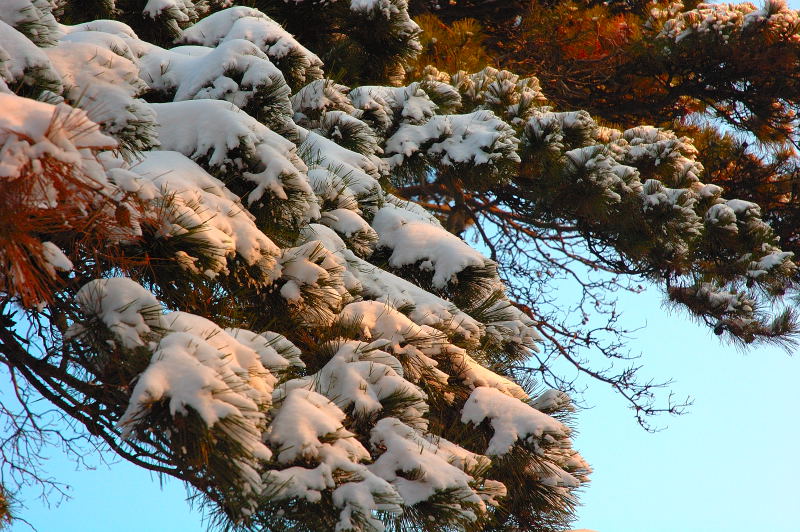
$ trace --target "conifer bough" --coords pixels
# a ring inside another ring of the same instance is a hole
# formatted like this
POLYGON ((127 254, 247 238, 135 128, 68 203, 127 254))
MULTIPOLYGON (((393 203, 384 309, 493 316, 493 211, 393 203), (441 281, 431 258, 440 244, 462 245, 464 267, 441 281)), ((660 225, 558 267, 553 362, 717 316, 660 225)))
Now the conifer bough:
POLYGON ((583 367, 557 324, 546 320, 519 289, 527 280, 502 258, 529 251, 540 255, 515 266, 565 269, 565 258, 666 283, 670 297, 718 329, 744 342, 787 335, 795 326, 788 311, 773 319, 758 308, 786 291, 795 268, 753 203, 723 198, 720 187, 703 184, 692 141, 649 126, 620 131, 598 126, 586 112, 557 112, 547 106, 536 80, 493 69, 448 75, 429 68, 419 80, 401 84, 397 74, 420 46, 404 0, 356 0, 316 6, 318 21, 359 23, 372 33, 354 31, 311 52, 264 12, 306 12, 308 5, 263 2, 263 11, 216 2, 96 2, 100 20, 80 21, 79 3, 14 0, 0 6, 0 355, 21 408, 0 407, 9 425, 0 456, 5 486, 48 481, 35 466, 38 444, 56 436, 74 451, 80 440, 110 449, 136 465, 182 480, 194 490, 223 528, 275 530, 564 530, 591 469, 570 444, 572 402, 564 391, 538 389, 532 375, 550 372, 545 362, 531 370, 527 359, 554 349, 579 367, 618 388, 644 416, 651 387, 634 383, 630 371, 615 379, 583 367), (338 45, 345 56, 363 48, 383 60, 355 64, 353 78, 396 83, 350 87, 326 77, 319 55, 338 45), (30 402, 39 394, 80 427, 74 437, 49 431, 30 402), (492 252, 489 259, 459 237, 474 231, 492 252))
POLYGON ((800 15, 786 0, 728 3, 663 0, 535 0, 527 2, 486 0, 412 1, 414 17, 426 31, 421 39, 424 51, 413 63, 417 70, 430 63, 445 70, 489 56, 514 73, 537 75, 549 100, 564 109, 586 109, 596 118, 619 124, 654 124, 693 138, 705 170, 704 181, 722 186, 728 195, 760 204, 765 219, 781 239, 782 248, 797 255, 800 248, 800 217, 799 202, 800 162, 797 112, 800 108, 800 15))

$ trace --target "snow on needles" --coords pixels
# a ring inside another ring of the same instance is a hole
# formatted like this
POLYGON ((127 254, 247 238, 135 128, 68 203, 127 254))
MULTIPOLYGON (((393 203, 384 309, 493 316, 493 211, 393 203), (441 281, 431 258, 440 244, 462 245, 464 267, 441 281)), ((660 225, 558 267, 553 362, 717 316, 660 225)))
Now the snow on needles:
MULTIPOLYGON (((385 190, 385 184, 417 157, 438 168, 482 167, 488 180, 504 179, 503 170, 519 162, 517 132, 495 109, 505 91, 532 92, 532 83, 492 70, 472 79, 472 98, 484 91, 485 108, 454 115, 463 97, 457 86, 433 79, 400 87, 346 87, 324 78, 322 62, 277 23, 256 9, 233 6, 204 18, 202 4, 180 0, 147 1, 142 14, 157 23, 166 19, 177 36, 171 49, 143 41, 128 25, 111 20, 52 26, 45 37, 21 31, 31 15, 49 24, 49 9, 20 14, 31 2, 16 0, 0 9, 0 187, 20 179, 41 179, 36 205, 71 208, 88 217, 97 204, 123 228, 109 243, 125 261, 93 278, 61 239, 42 239, 41 246, 48 273, 81 268, 81 287, 70 297, 77 314, 65 337, 124 377, 118 389, 130 394, 116 421, 120 435, 129 442, 146 442, 154 430, 168 446, 174 463, 210 469, 212 453, 224 453, 231 466, 208 482, 231 482, 219 493, 236 493, 243 500, 238 519, 254 514, 263 502, 331 500, 336 512, 335 530, 382 530, 381 512, 398 515, 451 494, 452 525, 476 521, 508 494, 506 485, 488 476, 494 458, 522 444, 552 463, 538 478, 559 487, 580 461, 559 458, 569 447, 567 427, 527 404, 535 399, 509 376, 485 367, 487 346, 531 351, 539 339, 534 322, 509 302, 494 263, 443 227, 434 214, 385 190), (37 170, 45 160, 56 162, 85 181, 90 201, 80 204, 37 170), (452 426, 480 425, 489 448, 477 449, 443 437, 435 408, 452 409, 452 426), (473 303, 460 308, 447 298, 474 271, 486 278, 473 303), (21 87, 56 104, 10 94, 6 87, 21 87), (209 305, 176 304, 175 291, 209 305), (434 98, 448 107, 443 116, 434 98)), ((419 29, 409 17, 406 0, 353 0, 345 5, 355 16, 386 23, 413 42, 419 29)), ((555 411, 570 407, 567 396, 550 394, 540 400, 555 411)), ((774 267, 783 257, 759 258, 758 266, 774 267)), ((729 205, 738 217, 750 216, 742 205, 729 205)))

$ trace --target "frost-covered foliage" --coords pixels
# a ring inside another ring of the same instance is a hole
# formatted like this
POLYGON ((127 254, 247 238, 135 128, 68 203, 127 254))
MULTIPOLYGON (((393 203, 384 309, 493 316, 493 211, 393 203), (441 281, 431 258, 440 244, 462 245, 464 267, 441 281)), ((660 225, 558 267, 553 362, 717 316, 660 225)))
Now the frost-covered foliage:
MULTIPOLYGON (((720 188, 702 184, 691 140, 647 126, 621 131, 600 128, 585 112, 556 113, 544 104, 537 80, 489 68, 474 74, 426 71, 424 79, 405 85, 347 87, 324 77, 321 60, 257 9, 219 5, 205 18, 206 2, 156 1, 105 3, 109 15, 128 21, 140 16, 167 23, 171 37, 148 40, 118 19, 55 26, 48 3, 22 16, 5 7, 0 12, 0 109, 0 220, 15 242, 0 245, 0 291, 20 306, 53 318, 65 384, 89 404, 103 404, 97 427, 117 451, 140 465, 178 477, 202 494, 227 526, 268 530, 509 529, 561 530, 591 469, 572 447, 568 416, 573 407, 565 392, 537 389, 524 364, 543 342, 533 310, 510 301, 497 264, 459 237, 476 215, 467 215, 471 192, 500 194, 516 186, 521 212, 577 223, 584 232, 616 246, 625 260, 648 265, 672 282, 671 296, 741 336, 767 334, 753 299, 735 288, 747 282, 777 293, 794 268, 751 203, 723 199, 720 188), (433 211, 391 193, 414 186, 436 190, 429 199, 410 192, 433 211), (728 270, 699 269, 722 255, 728 270), (641 233, 634 242, 617 237, 632 226, 641 233), (698 285, 689 282, 709 271, 717 276, 698 285), (31 16, 52 32, 30 29, 31 16)), ((404 0, 354 0, 336 5, 368 20, 385 22, 409 47, 417 33, 404 0)), ((69 1, 56 13, 75 16, 69 1)))

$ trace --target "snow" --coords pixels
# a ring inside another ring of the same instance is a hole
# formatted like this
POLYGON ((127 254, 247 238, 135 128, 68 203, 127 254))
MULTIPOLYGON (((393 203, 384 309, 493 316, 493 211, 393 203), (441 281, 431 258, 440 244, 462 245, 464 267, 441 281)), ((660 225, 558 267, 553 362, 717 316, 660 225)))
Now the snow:
POLYGON ((210 167, 221 172, 239 170, 243 178, 255 185, 245 198, 248 205, 261 203, 267 193, 281 200, 287 198, 287 188, 304 193, 309 199, 304 211, 306 220, 319 217, 319 211, 306 172, 307 168, 298 155, 294 144, 271 130, 229 102, 203 99, 194 101, 176 102, 152 105, 159 119, 158 134, 162 149, 178 151, 194 160, 201 160, 210 167), (259 172, 246 172, 252 166, 259 166, 259 172))
POLYGON ((390 23, 395 27, 393 31, 397 33, 397 39, 408 39, 405 44, 415 51, 421 51, 421 45, 416 37, 421 31, 420 27, 410 18, 407 0, 350 0, 350 11, 356 14, 367 15, 373 25, 376 18, 378 23, 390 23))
POLYGON ((112 51, 116 43, 113 37, 105 41, 95 39, 95 43, 88 39, 66 40, 45 50, 50 61, 68 89, 64 93, 65 98, 87 111, 87 115, 95 122, 102 125, 104 131, 131 142, 136 149, 147 149, 154 141, 151 130, 155 127, 155 115, 147 103, 135 98, 147 90, 147 86, 139 77, 139 68, 132 59, 112 51), (102 45, 95 44, 98 40, 102 45))
POLYGON ((53 6, 46 0, 4 0, 0 6, 0 21, 15 28, 22 30, 31 41, 40 46, 46 46, 52 44, 58 37, 58 25, 51 12, 53 6))
MULTIPOLYGON (((269 460, 273 453, 261 440, 267 424, 266 412, 271 403, 273 386, 278 381, 261 363, 263 353, 236 339, 205 318, 182 312, 163 313, 161 304, 151 293, 128 278, 111 278, 91 281, 79 289, 76 300, 82 312, 104 324, 112 334, 111 346, 118 342, 123 348, 130 349, 144 346, 153 352, 149 365, 137 378, 126 410, 118 422, 124 438, 131 438, 141 428, 148 413, 160 402, 165 402, 172 416, 187 416, 190 409, 198 415, 209 429, 220 427, 225 436, 234 439, 243 450, 243 455, 232 459, 232 468, 240 476, 244 493, 259 493, 264 488, 256 471, 259 461, 269 460)), ((80 337, 86 329, 83 325, 75 324, 70 335, 80 337)), ((240 331, 242 335, 252 339, 255 333, 240 331)))
POLYGON ((136 48, 137 52, 141 50, 140 46, 145 46, 144 42, 138 40, 137 36, 130 26, 122 22, 115 20, 100 19, 74 25, 75 26, 60 25, 61 31, 68 35, 83 32, 101 32, 110 34, 125 39, 129 46, 136 48))
POLYGON ((460 380, 468 387, 490 386, 514 397, 525 399, 527 395, 519 385, 485 368, 467 354, 466 350, 449 343, 441 332, 426 325, 418 325, 389 305, 378 301, 364 301, 348 304, 339 315, 340 322, 357 325, 361 328, 362 337, 366 339, 380 339, 386 341, 392 352, 402 356, 407 360, 403 366, 411 379, 418 379, 423 372, 435 377, 443 384, 447 383, 447 375, 438 369, 436 359, 446 359, 455 369, 453 376, 460 380))
MULTIPOLYGON (((226 368, 247 385, 243 394, 247 396, 260 406, 268 406, 271 401, 271 394, 278 380, 263 365, 264 351, 258 352, 250 345, 238 341, 237 337, 229 334, 211 321, 205 318, 184 312, 177 311, 165 314, 164 319, 170 331, 191 333, 202 338, 211 346, 218 350, 225 361, 226 368)), ((240 335, 246 336, 251 331, 241 330, 240 335)))
POLYGON ((550 389, 540 395, 529 403, 532 407, 544 413, 560 411, 574 411, 575 409, 568 394, 560 390, 550 389))
POLYGON ((114 335, 121 343, 123 347, 130 348, 147 345, 156 332, 165 328, 160 303, 151 293, 130 279, 124 278, 95 279, 84 285, 78 292, 75 298, 82 311, 99 319, 114 335))
POLYGON ((415 337, 421 333, 421 329, 402 314, 385 304, 377 301, 363 301, 351 303, 340 312, 339 320, 350 321, 359 325, 362 329, 362 334, 367 338, 381 338, 392 344, 398 345, 409 337, 415 337))
POLYGON ((33 3, 29 0, 7 0, 2 4, 0 4, 0 20, 12 26, 16 26, 21 23, 32 22, 36 22, 37 18, 37 10, 33 3))
POLYGON ((319 241, 308 241, 298 246, 285 249, 280 260, 282 271, 282 280, 286 281, 280 290, 280 294, 299 311, 304 311, 305 318, 320 324, 330 325, 335 318, 335 314, 341 307, 343 301, 349 298, 343 275, 343 269, 336 256, 319 241), (310 298, 308 302, 304 301, 307 295, 310 298))
POLYGON ((307 239, 320 242, 331 252, 333 257, 341 267, 347 269, 343 272, 345 284, 354 283, 352 286, 366 297, 382 303, 386 306, 408 306, 412 308, 408 316, 416 325, 423 325, 446 331, 462 339, 475 342, 484 334, 483 325, 445 300, 424 290, 410 282, 379 268, 356 256, 336 234, 327 227, 311 224, 312 230, 308 232, 307 239))
POLYGON ((475 340, 484 334, 483 325, 445 300, 424 290, 408 281, 374 266, 348 252, 343 252, 348 262, 353 264, 352 270, 363 287, 363 295, 385 304, 391 304, 399 307, 410 306, 414 309, 407 315, 414 323, 452 332, 455 335, 467 340, 475 340))
POLYGON ((305 84, 323 76, 321 59, 304 47, 277 23, 256 9, 244 7, 231 7, 210 15, 183 31, 180 42, 208 46, 218 46, 223 42, 240 39, 252 42, 274 62, 280 66, 285 59, 288 64, 286 77, 300 84, 305 84))
POLYGON ((174 95, 174 101, 197 99, 217 99, 229 101, 241 108, 249 104, 262 91, 271 91, 276 102, 289 110, 289 89, 286 85, 282 74, 254 44, 244 40, 238 39, 224 42, 201 56, 194 47, 191 54, 180 53, 179 49, 166 50, 152 45, 146 46, 146 52, 141 59, 142 77, 152 89, 174 95), (234 72, 240 77, 240 81, 236 81, 228 75, 234 72))
POLYGON ((336 436, 335 446, 342 440, 352 440, 347 444, 356 459, 369 459, 369 453, 353 438, 353 434, 345 430, 341 422, 346 418, 345 414, 337 405, 326 397, 316 392, 299 388, 295 388, 288 392, 281 402, 269 429, 269 441, 275 447, 281 449, 276 458, 281 463, 291 463, 299 459, 309 459, 318 458, 320 450, 324 445, 320 438, 326 439, 336 436))
POLYGON ((726 206, 739 216, 745 217, 746 216, 752 214, 756 216, 760 216, 761 212, 760 208, 757 204, 739 199, 726 200, 726 206))
POLYGON ((338 110, 353 114, 357 111, 347 96, 349 89, 345 86, 326 79, 320 79, 307 84, 294 93, 290 98, 295 115, 295 121, 301 124, 306 117, 316 117, 327 111, 338 110))
POLYGON ((783 267, 788 264, 791 264, 791 260, 795 253, 782 251, 775 249, 777 250, 769 251, 764 257, 760 258, 755 267, 748 272, 751 277, 757 277, 768 274, 772 269, 783 267))
POLYGON ((313 165, 309 164, 310 168, 325 168, 343 180, 354 194, 361 195, 376 194, 380 188, 377 179, 381 177, 384 171, 381 160, 376 157, 371 158, 348 150, 338 145, 334 142, 316 133, 298 128, 301 139, 300 150, 308 154, 307 161, 313 161, 313 165))
MULTIPOLYGON (((789 36, 795 33, 800 18, 796 10, 790 8, 785 1, 768 1, 761 10, 749 2, 737 4, 723 4, 701 3, 695 9, 682 12, 666 21, 658 36, 659 39, 670 40, 677 44, 687 45, 684 40, 693 43, 699 38, 714 38, 725 43, 747 31, 751 32, 760 31, 789 36)), ((796 34, 792 40, 797 41, 796 34)))
POLYGON ((500 455, 508 453, 520 438, 531 443, 535 440, 545 435, 554 435, 560 437, 565 437, 569 435, 569 429, 560 422, 517 399, 504 394, 497 389, 486 387, 478 387, 473 390, 462 411, 462 423, 480 424, 484 419, 488 419, 494 431, 493 435, 486 450, 486 455, 500 455))
POLYGON ((540 350, 537 345, 542 339, 536 328, 536 322, 508 300, 500 299, 486 309, 486 314, 491 317, 486 321, 486 334, 492 336, 498 342, 514 342, 536 351, 540 350))
POLYGON ((339 208, 324 212, 321 218, 321 222, 348 238, 357 233, 363 233, 373 235, 376 242, 378 238, 377 235, 370 225, 360 216, 355 212, 351 210, 339 208))
MULTIPOLYGON (((208 174, 194 162, 177 152, 162 151, 146 153, 142 160, 130 169, 144 179, 151 181, 161 192, 162 198, 167 198, 170 209, 165 210, 162 230, 162 237, 185 234, 191 230, 193 240, 207 247, 208 251, 204 258, 208 263, 203 273, 212 278, 219 273, 228 273, 227 259, 239 255, 247 265, 259 264, 268 280, 276 278, 280 272, 276 260, 282 251, 254 224, 254 217, 238 202, 238 198, 225 187, 223 183, 208 174)), ((200 257, 191 257, 192 262, 200 257)))
POLYGON ((231 458, 231 467, 241 478, 243 492, 259 494, 264 487, 256 470, 259 461, 269 460, 272 456, 272 451, 260 441, 266 422, 263 406, 252 399, 253 391, 231 368, 225 353, 217 349, 205 339, 191 332, 170 332, 162 338, 155 349, 149 366, 139 377, 133 390, 128 407, 118 423, 123 429, 123 437, 130 437, 153 405, 168 399, 169 410, 172 416, 187 415, 189 407, 199 415, 209 429, 219 425, 227 436, 235 440, 242 447, 245 459, 231 458))
POLYGON ((243 329, 227 329, 224 331, 239 343, 253 350, 258 355, 262 365, 273 373, 278 373, 292 367, 304 368, 305 364, 301 358, 301 351, 287 339, 278 333, 267 331, 259 334, 243 329))
POLYGON ((421 262, 420 269, 433 271, 432 285, 437 288, 442 288, 455 281, 455 276, 468 267, 483 268, 488 261, 482 255, 456 236, 439 227, 419 221, 412 213, 392 206, 385 206, 374 215, 372 226, 379 235, 378 248, 390 248, 392 252, 389 258, 389 263, 392 267, 399 268, 421 262))
POLYGON ((474 491, 470 484, 472 477, 449 462, 446 454, 440 452, 439 448, 422 437, 417 431, 394 418, 389 417, 378 420, 371 432, 370 443, 373 448, 380 446, 384 451, 368 468, 373 473, 391 483, 402 497, 405 505, 413 505, 431 498, 439 490, 453 490, 459 503, 453 508, 469 520, 476 519, 474 511, 464 507, 465 503, 470 504, 481 510, 485 508, 484 502, 474 491), (409 474, 417 471, 421 473, 418 478, 403 478, 409 474))
POLYGON ((194 14, 192 8, 194 7, 191 0, 148 0, 141 13, 153 19, 162 16, 167 16, 174 19, 178 22, 188 22, 190 19, 190 13, 194 14))
POLYGON ((221 367, 214 367, 222 355, 200 337, 189 333, 170 333, 160 341, 149 366, 140 376, 131 396, 129 408, 119 421, 122 427, 135 423, 138 416, 150 405, 168 397, 170 412, 174 417, 177 413, 186 416, 188 406, 198 413, 206 424, 211 427, 221 419, 227 417, 242 416, 241 408, 256 409, 256 404, 239 398, 231 400, 226 397, 228 386, 217 371, 221 367))
POLYGON ((715 229, 726 231, 734 234, 738 233, 738 227, 736 223, 737 218, 734 210, 724 203, 720 203, 711 206, 705 214, 705 219, 706 223, 713 225, 715 229))
POLYGON ((0 59, 0 77, 7 83, 13 85, 20 82, 28 84, 43 84, 55 92, 59 92, 62 88, 62 83, 58 74, 53 68, 44 50, 39 48, 13 27, 0 19, 0 59))
MULTIPOLYGON (((4 111, 0 116, 0 178, 16 179, 29 164, 35 165, 37 160, 51 159, 89 172, 88 152, 114 147, 118 144, 114 139, 101 133, 96 125, 87 118, 85 112, 71 107, 65 104, 52 105, 16 96, 12 94, 0 93, 0 108, 4 111)), ((55 190, 45 193, 48 202, 55 202, 55 190)))
POLYGON ((705 300, 706 304, 715 312, 720 314, 729 313, 735 313, 742 310, 747 311, 752 309, 753 302, 748 300, 745 295, 723 290, 722 290, 710 283, 700 283, 696 290, 695 297, 699 300, 705 300))
POLYGON ((74 266, 67 256, 53 242, 42 242, 43 250, 43 256, 51 271, 49 272, 51 276, 55 276, 55 270, 67 272, 72 270, 74 266))
POLYGON ((302 388, 312 390, 325 396, 355 419, 366 419, 383 409, 383 400, 394 397, 404 397, 402 417, 408 422, 424 428, 428 424, 422 417, 427 411, 426 394, 416 386, 403 378, 400 363, 390 355, 364 343, 356 342, 343 342, 338 345, 336 353, 326 365, 318 372, 303 378, 290 381, 284 385, 289 395, 295 390, 302 388))
POLYGON ((263 141, 260 133, 268 129, 230 103, 225 101, 203 99, 199 100, 151 104, 158 118, 158 134, 162 150, 179 152, 192 159, 206 158, 210 166, 222 166, 234 163, 233 158, 228 153, 244 145, 249 152, 255 150, 255 145, 263 141))
POLYGON ((406 160, 421 152, 424 146, 424 155, 435 159, 439 164, 447 166, 466 164, 478 166, 485 165, 496 165, 502 161, 521 162, 516 151, 519 142, 510 126, 498 118, 490 111, 478 111, 470 114, 454 115, 437 115, 422 125, 404 124, 387 141, 385 150, 390 166, 395 167, 402 165, 406 160))
POLYGON ((377 132, 386 133, 396 127, 399 123, 420 124, 425 122, 434 116, 437 106, 416 82, 404 87, 361 86, 352 90, 349 94, 352 105, 363 112, 364 119, 368 121, 377 132))
POLYGON ((66 43, 68 42, 90 44, 94 45, 102 49, 109 50, 118 55, 138 64, 138 57, 131 47, 132 43, 128 34, 123 34, 125 37, 112 33, 98 30, 86 31, 81 31, 82 27, 78 26, 66 27, 70 31, 60 38, 60 43, 66 43))

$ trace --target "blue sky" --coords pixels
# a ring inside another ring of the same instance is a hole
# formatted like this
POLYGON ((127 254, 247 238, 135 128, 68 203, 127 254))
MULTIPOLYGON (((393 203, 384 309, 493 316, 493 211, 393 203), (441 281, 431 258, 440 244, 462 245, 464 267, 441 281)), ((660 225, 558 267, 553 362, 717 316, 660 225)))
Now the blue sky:
POLYGON ((585 491, 577 525, 603 532, 795 532, 800 529, 800 510, 796 480, 800 474, 800 463, 794 458, 800 436, 797 413, 800 408, 800 389, 796 383, 800 372, 800 360, 777 348, 759 348, 743 353, 720 343, 712 333, 688 322, 684 315, 667 316, 660 306, 660 296, 653 290, 622 305, 628 315, 648 322, 632 346, 642 351, 648 373, 658 378, 672 377, 677 381, 672 388, 678 396, 690 394, 695 400, 688 414, 663 420, 670 426, 654 435, 640 430, 620 400, 611 393, 593 386, 586 398, 597 406, 581 413, 577 425, 580 432, 575 445, 595 468, 590 487, 585 491))
MULTIPOLYGON (((579 430, 575 445, 593 466, 592 482, 582 495, 576 528, 588 528, 603 532, 795 532, 800 529, 799 495, 800 461, 795 456, 800 438, 800 385, 800 359, 776 348, 756 348, 743 353, 721 343, 711 332, 693 324, 681 313, 668 314, 661 306, 661 296, 656 289, 637 296, 625 295, 622 306, 626 326, 647 325, 630 344, 631 350, 642 353, 646 373, 657 379, 676 379, 672 388, 679 397, 691 394, 695 403, 686 415, 661 420, 669 427, 655 434, 643 432, 620 398, 596 384, 589 387, 584 400, 593 407, 580 413, 576 425, 579 430)), ((55 450, 47 466, 48 472, 73 486, 72 499, 55 508, 46 508, 31 491, 21 494, 27 507, 20 514, 42 532, 193 532, 204 530, 198 511, 189 510, 182 485, 169 479, 163 484, 146 472, 124 463, 81 472, 55 450)), ((16 523, 12 532, 31 530, 23 523, 16 523)), ((800 9, 800 0, 793 0, 790 5, 800 9)))

